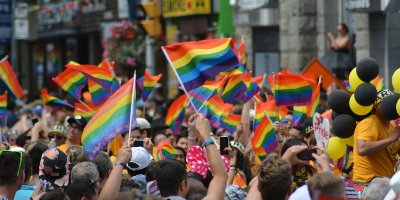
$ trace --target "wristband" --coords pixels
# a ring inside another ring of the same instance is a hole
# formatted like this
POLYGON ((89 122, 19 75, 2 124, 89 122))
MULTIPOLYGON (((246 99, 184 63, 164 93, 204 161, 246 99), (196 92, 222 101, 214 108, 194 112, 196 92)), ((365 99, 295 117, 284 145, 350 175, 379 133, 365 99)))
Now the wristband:
POLYGON ((207 141, 206 139, 202 145, 204 147, 208 147, 206 146, 210 145, 214 144, 214 141, 211 139, 207 139, 207 141))
POLYGON ((234 173, 236 173, 236 168, 235 167, 231 167, 228 169, 234 173))
POLYGON ((124 169, 126 167, 126 163, 119 162, 115 162, 114 165, 114 166, 118 166, 118 165, 123 167, 124 169))
POLYGON ((198 138, 196 137, 192 137, 188 136, 187 138, 190 140, 196 141, 195 140, 198 138))

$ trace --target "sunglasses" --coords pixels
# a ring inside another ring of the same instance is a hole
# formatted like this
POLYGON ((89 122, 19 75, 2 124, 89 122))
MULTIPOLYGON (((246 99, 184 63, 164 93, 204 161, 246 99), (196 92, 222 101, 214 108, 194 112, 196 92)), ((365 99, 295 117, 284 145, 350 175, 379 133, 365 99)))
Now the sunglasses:
POLYGON ((58 135, 54 136, 56 135, 52 134, 48 136, 50 140, 51 139, 55 137, 58 141, 59 140, 64 139, 64 136, 58 135))
POLYGON ((0 153, 1 154, 4 152, 10 152, 19 154, 19 160, 20 158, 19 165, 17 173, 17 178, 19 176, 22 163, 22 152, 13 151, 7 150, 1 150, 0 153))

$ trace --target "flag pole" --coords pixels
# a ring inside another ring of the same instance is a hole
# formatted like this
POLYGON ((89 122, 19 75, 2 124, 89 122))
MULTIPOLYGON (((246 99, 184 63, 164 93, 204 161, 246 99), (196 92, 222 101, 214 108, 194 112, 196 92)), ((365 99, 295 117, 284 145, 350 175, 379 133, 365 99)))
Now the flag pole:
POLYGON ((129 125, 128 140, 128 144, 130 147, 130 141, 132 129, 132 123, 133 119, 132 115, 133 109, 135 102, 134 102, 136 94, 135 90, 136 84, 136 69, 134 72, 133 84, 132 91, 131 103, 130 116, 129 125))
POLYGON ((190 102, 193 107, 193 108, 196 112, 197 114, 198 112, 198 111, 194 105, 191 98, 186 89, 183 83, 172 62, 167 54, 166 49, 165 51, 164 47, 161 47, 162 50, 170 65, 182 87, 186 95, 187 95, 190 102))

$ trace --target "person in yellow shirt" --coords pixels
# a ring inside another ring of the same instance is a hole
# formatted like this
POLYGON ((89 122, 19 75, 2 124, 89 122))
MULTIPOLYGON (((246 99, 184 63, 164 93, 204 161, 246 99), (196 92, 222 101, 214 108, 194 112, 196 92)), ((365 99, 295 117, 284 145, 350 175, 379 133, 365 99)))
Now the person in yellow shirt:
POLYGON ((374 105, 374 113, 369 116, 357 124, 354 135, 354 147, 353 160, 354 164, 353 173, 353 182, 364 184, 370 182, 375 177, 391 177, 395 172, 396 156, 398 152, 399 148, 400 127, 395 127, 394 124, 390 123, 390 120, 385 118, 382 114, 379 106, 383 99, 393 93, 388 90, 384 90, 379 93, 374 105))
POLYGON ((77 116, 72 117, 67 120, 68 124, 67 128, 67 132, 66 136, 67 138, 65 144, 58 146, 57 147, 57 148, 65 153, 69 147, 73 145, 77 145, 81 146, 81 139, 83 131, 87 123, 87 121, 81 116, 77 115, 77 116))

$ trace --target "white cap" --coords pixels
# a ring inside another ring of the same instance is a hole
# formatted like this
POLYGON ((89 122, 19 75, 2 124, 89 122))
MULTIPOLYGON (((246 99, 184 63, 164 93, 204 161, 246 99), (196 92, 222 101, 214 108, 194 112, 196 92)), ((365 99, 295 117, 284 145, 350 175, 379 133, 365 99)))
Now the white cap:
POLYGON ((132 154, 131 159, 127 165, 128 166, 126 166, 129 170, 134 171, 140 170, 146 168, 150 164, 153 159, 153 157, 142 147, 132 147, 131 150, 132 150, 132 154))
POLYGON ((399 171, 393 175, 390 181, 391 190, 388 193, 385 197, 385 200, 390 200, 399 199, 398 197, 400 194, 400 171, 399 171))
POLYGON ((136 118, 137 127, 141 129, 139 130, 149 129, 151 128, 150 123, 144 118, 136 118))

